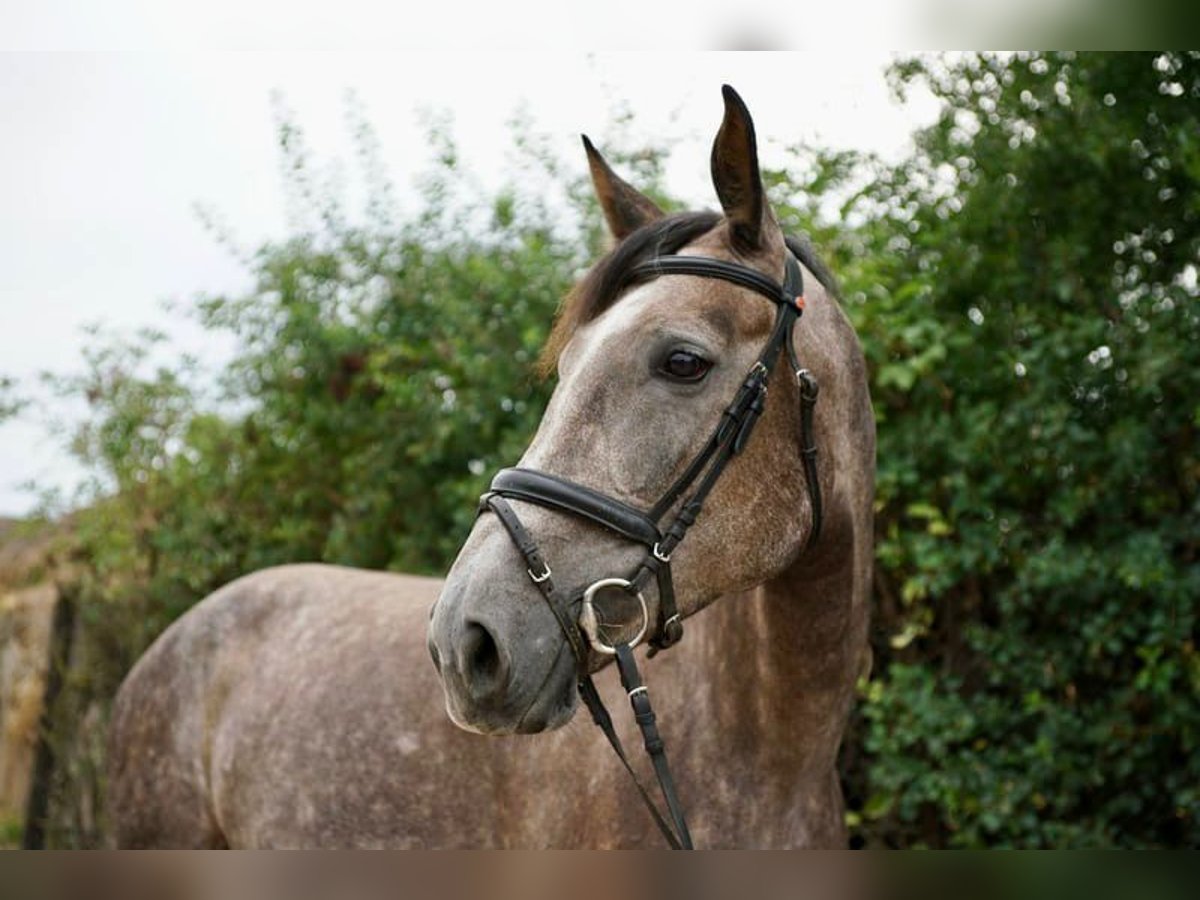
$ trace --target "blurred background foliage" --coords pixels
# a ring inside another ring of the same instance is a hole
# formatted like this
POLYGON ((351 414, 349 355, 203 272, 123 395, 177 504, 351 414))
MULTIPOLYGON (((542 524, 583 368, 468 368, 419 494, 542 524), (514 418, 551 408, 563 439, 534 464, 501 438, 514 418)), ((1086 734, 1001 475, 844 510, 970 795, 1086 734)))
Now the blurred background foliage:
MULTIPOLYGON (((852 154, 794 147, 783 170, 764 173, 785 227, 810 234, 837 274, 870 364, 879 436, 875 664, 842 754, 850 826, 858 846, 1175 846, 1200 844, 1200 661, 1196 649, 1200 530, 1197 441, 1200 424, 1200 58, 1195 54, 1060 54, 909 59, 890 73, 897 93, 923 82, 943 101, 943 113, 899 166, 852 154)), ((264 565, 303 560, 441 574, 473 522, 473 503, 492 471, 515 460, 533 432, 551 388, 532 373, 559 299, 604 243, 588 183, 545 150, 529 120, 515 120, 512 183, 487 192, 462 169, 444 122, 427 123, 438 163, 421 178, 418 207, 401 211, 368 122, 351 109, 369 201, 360 216, 323 185, 295 118, 281 112, 278 130, 293 236, 245 254, 256 285, 246 296, 204 298, 196 311, 208 328, 234 335, 238 348, 215 403, 189 360, 171 359, 157 335, 96 340, 83 373, 54 379, 57 390, 90 406, 71 446, 97 477, 69 532, 70 591, 79 623, 69 671, 50 719, 57 758, 47 826, 50 843, 82 847, 103 841, 103 737, 108 699, 140 651, 174 618, 218 585, 264 565)), ((630 180, 672 207, 661 186, 669 148, 642 144, 627 117, 611 159, 630 180)))

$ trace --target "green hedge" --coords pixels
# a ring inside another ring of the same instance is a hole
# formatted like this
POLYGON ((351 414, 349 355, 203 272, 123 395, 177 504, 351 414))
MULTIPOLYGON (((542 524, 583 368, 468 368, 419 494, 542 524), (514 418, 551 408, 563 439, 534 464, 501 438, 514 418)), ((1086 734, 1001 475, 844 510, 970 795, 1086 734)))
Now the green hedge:
POLYGON ((1200 57, 1056 54, 1006 59, 969 58, 946 70, 916 62, 900 67, 898 86, 920 79, 945 102, 943 114, 906 165, 877 179, 858 201, 868 209, 873 283, 858 281, 880 425, 876 671, 864 708, 861 830, 868 840, 911 846, 1196 845, 1200 773, 1200 661, 1195 648, 1200 581, 1197 428, 1200 424, 1200 316, 1195 277, 1200 255, 1200 57))

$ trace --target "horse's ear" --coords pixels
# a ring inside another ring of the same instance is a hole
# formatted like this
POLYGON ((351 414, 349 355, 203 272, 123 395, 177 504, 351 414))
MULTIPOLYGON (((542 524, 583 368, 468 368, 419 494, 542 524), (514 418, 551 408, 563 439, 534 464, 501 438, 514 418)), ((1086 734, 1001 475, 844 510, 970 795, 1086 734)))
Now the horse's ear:
POLYGON ((759 169, 755 131, 749 111, 737 92, 727 84, 722 89, 725 104, 724 118, 712 148, 711 169, 714 185, 730 227, 730 233, 736 249, 746 252, 759 251, 763 242, 764 228, 771 220, 759 169))
POLYGON ((586 135, 581 135, 596 193, 612 235, 618 242, 638 228, 663 217, 664 213, 654 202, 631 186, 614 173, 586 135))

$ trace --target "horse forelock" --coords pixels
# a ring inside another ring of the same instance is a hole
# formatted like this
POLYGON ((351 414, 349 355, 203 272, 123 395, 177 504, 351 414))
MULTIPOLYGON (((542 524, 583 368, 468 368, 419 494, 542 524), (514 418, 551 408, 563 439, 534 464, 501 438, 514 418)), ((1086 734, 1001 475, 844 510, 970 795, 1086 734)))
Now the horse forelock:
POLYGON ((615 246, 593 266, 565 297, 539 360, 539 368, 543 375, 549 375, 554 369, 559 355, 576 330, 599 316, 614 304, 627 284, 630 271, 639 264, 655 256, 674 253, 715 227, 721 218, 719 214, 709 211, 674 214, 652 222, 636 230, 615 246))

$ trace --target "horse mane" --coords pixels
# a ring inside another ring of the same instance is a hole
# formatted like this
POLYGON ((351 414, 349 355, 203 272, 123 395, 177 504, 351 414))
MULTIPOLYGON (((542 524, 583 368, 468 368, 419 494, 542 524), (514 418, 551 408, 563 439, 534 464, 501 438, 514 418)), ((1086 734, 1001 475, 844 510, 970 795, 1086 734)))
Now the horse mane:
POLYGON ((672 254, 716 226, 721 217, 716 213, 706 211, 679 213, 655 220, 635 230, 598 261, 564 298, 555 322, 539 359, 539 370, 544 376, 552 373, 563 348, 578 328, 595 319, 613 305, 628 282, 628 274, 636 265, 655 256, 672 254))
POLYGON ((841 301, 841 290, 836 278, 824 261, 819 257, 808 236, 804 234, 786 236, 785 241, 788 248, 803 266, 809 270, 830 296, 836 300, 841 301))
MULTIPOLYGON (((673 254, 716 226, 722 220, 720 214, 709 211, 694 211, 675 214, 651 222, 635 230, 597 262, 564 298, 552 329, 539 357, 538 370, 544 377, 553 372, 561 352, 576 330, 599 316, 614 304, 629 281, 629 274, 640 263, 657 256, 673 254)), ((799 238, 788 236, 787 247, 832 295, 837 296, 838 288, 832 273, 819 258, 807 237, 799 238)))

